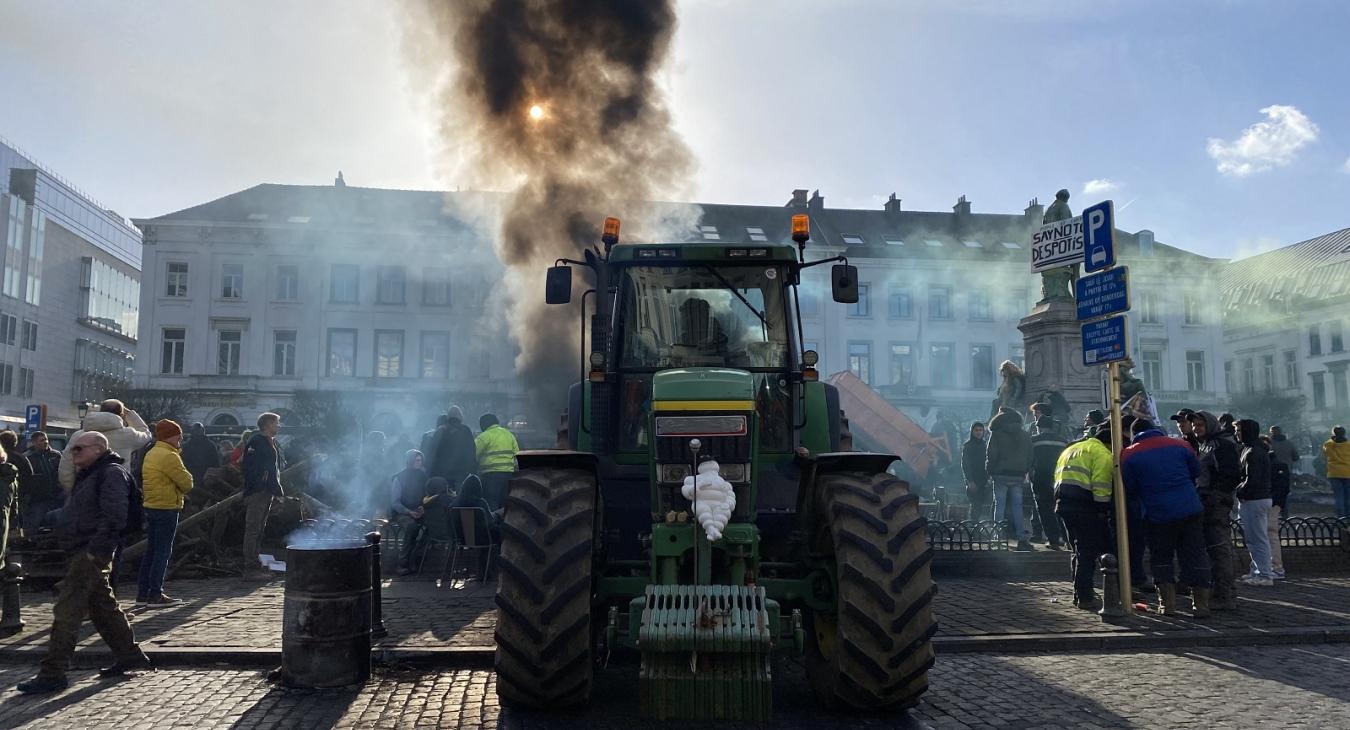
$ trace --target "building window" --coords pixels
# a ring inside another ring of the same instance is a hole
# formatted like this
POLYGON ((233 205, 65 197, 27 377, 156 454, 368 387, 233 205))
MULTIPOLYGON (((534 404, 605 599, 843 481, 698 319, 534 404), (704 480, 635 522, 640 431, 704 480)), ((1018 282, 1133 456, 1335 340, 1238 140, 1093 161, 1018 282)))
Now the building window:
POLYGON ((21 285, 21 268, 23 259, 24 219, 26 204, 22 199, 16 196, 9 196, 9 218, 7 231, 3 278, 3 294, 17 299, 21 285))
POLYGON ((1201 350, 1188 350, 1186 354, 1186 361, 1188 390, 1192 392, 1202 392, 1206 390, 1205 352, 1201 350))
POLYGON ((451 302, 450 274, 448 268, 436 267, 423 269, 423 304, 429 306, 449 306, 451 302))
POLYGON ((1300 387, 1300 380, 1299 376, 1296 351, 1294 350, 1285 350, 1283 354, 1286 388, 1291 389, 1296 389, 1300 387))
POLYGON ((1320 327, 1317 323, 1309 326, 1308 333, 1309 351, 1310 356, 1317 356, 1322 354, 1322 348, 1320 332, 1320 327))
POLYGON ((240 360, 242 340, 242 330, 218 330, 218 350, 217 375, 238 375, 240 371, 240 360))
POLYGON ((354 367, 357 352, 356 329, 329 329, 328 334, 328 375, 338 377, 350 377, 355 375, 354 367))
POLYGON ((1025 370, 1025 345, 1012 345, 1010 351, 1009 360, 1019 367, 1019 369, 1025 370))
POLYGON ((950 303, 950 289, 946 287, 930 287, 929 292, 929 319, 939 319, 943 320, 952 318, 950 303))
POLYGON ((23 324, 22 339, 21 341, 23 350, 37 351, 38 328, 38 324, 24 319, 23 324))
POLYGON ((139 282, 128 275, 93 257, 83 257, 81 261, 82 270, 81 289, 81 300, 82 323, 121 334, 134 339, 138 333, 139 282))
POLYGON ((893 319, 908 319, 912 317, 912 301, 910 287, 902 285, 891 286, 888 298, 888 318, 893 319))
POLYGON ((870 284, 866 283, 858 283, 858 301, 847 306, 847 315, 851 317, 871 317, 870 302, 870 284))
POLYGON ((333 264, 331 272, 330 300, 334 303, 357 303, 359 299, 359 266, 354 264, 333 264))
POLYGON ((242 299, 243 274, 243 265, 235 263, 222 264, 222 278, 221 299, 242 299))
POLYGON ((814 317, 818 315, 819 311, 819 299, 816 294, 809 292, 799 292, 799 305, 802 317, 814 317))
POLYGON ((295 373, 297 332, 292 330, 276 330, 274 334, 274 375, 293 377, 295 373))
POLYGON ((915 355, 913 345, 892 343, 890 359, 890 382, 892 386, 911 386, 916 384, 914 372, 915 364, 915 355))
POLYGON ((1337 320, 1328 323, 1330 352, 1335 353, 1339 353, 1344 351, 1343 333, 1343 326, 1341 321, 1337 320))
POLYGON ((188 293, 188 283, 189 265, 185 262, 167 262, 166 267, 166 288, 165 295, 169 297, 186 297, 188 293))
POLYGON ((1320 372, 1310 373, 1313 395, 1313 406, 1314 410, 1325 410, 1327 405, 1325 383, 1324 378, 1326 373, 1320 372))
POLYGON ((848 369, 865 383, 871 384, 871 364, 872 346, 870 342, 848 342, 848 369))
POLYGON ((1224 363, 1224 381, 1225 389, 1232 393, 1234 389, 1234 384, 1232 372, 1233 364, 1232 360, 1226 360, 1224 363))
POLYGON ((1350 384, 1347 383, 1347 371, 1342 369, 1331 373, 1333 388, 1338 410, 1344 411, 1347 405, 1350 405, 1350 384))
POLYGON ((15 345, 18 332, 18 320, 16 316, 4 314, 0 316, 0 343, 7 345, 15 345))
POLYGON ((950 343, 931 343, 930 350, 931 384, 935 388, 954 388, 956 384, 956 377, 955 346, 950 343))
MULTIPOLYGON (((40 304, 42 262, 45 236, 45 225, 46 217, 44 211, 33 209, 30 224, 30 238, 27 273, 27 286, 25 300, 28 304, 36 305, 40 304)), ((31 376, 29 382, 31 391, 31 376)))
POLYGON ((1150 291, 1145 291, 1140 294, 1139 303, 1140 319, 1142 323, 1149 324, 1155 324, 1159 323, 1159 311, 1158 300, 1156 292, 1150 291))
POLYGON ((33 396, 34 384, 34 372, 32 369, 20 367, 19 370, 19 397, 26 398, 30 398, 33 396))
POLYGON ((1253 358, 1245 358, 1242 362, 1242 387, 1244 392, 1250 393, 1255 392, 1255 375, 1254 362, 1253 358))
POLYGON ((162 343, 161 374, 181 375, 184 371, 186 332, 185 328, 165 328, 163 332, 162 343))
POLYGON ((1012 292, 1012 298, 1010 304, 1011 308, 1009 315, 1009 319, 1020 319, 1025 312, 1029 312, 1032 307, 1029 303, 1029 290, 1025 289, 1019 289, 1012 292))
POLYGON ((404 341, 404 333, 400 331, 377 330, 375 334, 375 376, 382 378, 396 378, 401 377, 402 371, 401 365, 404 341))
POLYGON ((995 374, 994 349, 992 345, 973 345, 971 349, 972 387, 978 390, 990 390, 994 389, 995 374))
POLYGON ((405 304, 406 274, 403 266, 379 266, 377 270, 377 286, 376 299, 378 304, 387 304, 400 305, 405 304))
POLYGON ((13 383, 14 369, 12 364, 5 363, 0 365, 0 394, 9 395, 13 395, 13 383))
POLYGON ((1262 363, 1261 382, 1263 390, 1269 391, 1273 391, 1276 385, 1275 376, 1275 357, 1273 353, 1262 355, 1262 363))
POLYGON ((449 332, 422 332, 421 337, 421 378, 447 379, 449 375, 449 332))
POLYGON ((1141 360, 1142 368, 1141 379, 1144 384, 1146 391, 1155 392, 1162 389, 1161 373, 1162 369, 1162 360, 1161 351, 1157 349, 1143 349, 1141 353, 1141 360))
POLYGON ((299 287, 299 267, 295 265, 282 265, 277 267, 276 292, 276 299, 283 301, 294 301, 298 299, 299 287))
POLYGON ((1202 314, 1201 301, 1199 296, 1191 294, 1185 294, 1183 299, 1184 311, 1184 323, 1189 325, 1202 324, 1202 314))
POLYGON ((969 319, 977 321, 987 321, 992 320, 992 315, 990 299, 987 291, 982 289, 972 289, 969 293, 969 319))

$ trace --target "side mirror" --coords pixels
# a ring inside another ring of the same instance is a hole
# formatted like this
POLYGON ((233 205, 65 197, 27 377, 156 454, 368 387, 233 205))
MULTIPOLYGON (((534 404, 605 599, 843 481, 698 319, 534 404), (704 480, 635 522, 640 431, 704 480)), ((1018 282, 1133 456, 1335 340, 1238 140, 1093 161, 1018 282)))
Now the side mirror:
POLYGON ((859 302, 859 292, 857 270, 855 266, 846 264, 837 264, 832 267, 831 273, 833 300, 838 303, 852 304, 859 302))
POLYGON ((570 303, 572 287, 571 277, 572 273, 571 266, 555 266, 549 268, 546 274, 546 303, 551 305, 556 304, 565 304, 570 303))

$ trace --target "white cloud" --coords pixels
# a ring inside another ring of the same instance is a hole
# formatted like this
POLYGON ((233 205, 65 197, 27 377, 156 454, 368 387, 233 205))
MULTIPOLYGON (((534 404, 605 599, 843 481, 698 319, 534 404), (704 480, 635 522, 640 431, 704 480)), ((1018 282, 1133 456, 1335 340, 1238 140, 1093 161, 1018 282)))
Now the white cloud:
POLYGON ((1101 195, 1113 192, 1120 188, 1120 184, 1108 178, 1099 178, 1090 180, 1083 186, 1083 195, 1101 195))
POLYGON ((1268 118, 1247 128, 1240 137, 1231 142, 1211 137, 1207 142, 1207 152, 1217 163, 1217 170, 1222 174, 1240 177, 1290 164, 1298 151, 1318 138, 1319 128, 1295 106, 1273 105, 1259 110, 1268 118))
POLYGON ((1350 157, 1345 162, 1342 167, 1342 170, 1350 175, 1350 157))

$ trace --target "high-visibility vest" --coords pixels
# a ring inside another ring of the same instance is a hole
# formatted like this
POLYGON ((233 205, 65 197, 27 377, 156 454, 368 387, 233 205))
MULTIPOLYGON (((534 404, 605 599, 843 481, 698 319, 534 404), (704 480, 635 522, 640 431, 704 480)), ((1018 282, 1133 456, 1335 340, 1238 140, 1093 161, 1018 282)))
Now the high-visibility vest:
POLYGON ((480 473, 514 472, 515 468, 514 458, 519 449, 518 442, 512 433, 500 425, 493 425, 478 435, 475 440, 475 450, 480 473))
POLYGON ((1091 493, 1094 502, 1100 504, 1109 504, 1112 498, 1113 484, 1113 462, 1111 450, 1096 438, 1090 437, 1071 444, 1062 452, 1057 462, 1055 472, 1055 482, 1057 486, 1071 485, 1081 488, 1091 493))

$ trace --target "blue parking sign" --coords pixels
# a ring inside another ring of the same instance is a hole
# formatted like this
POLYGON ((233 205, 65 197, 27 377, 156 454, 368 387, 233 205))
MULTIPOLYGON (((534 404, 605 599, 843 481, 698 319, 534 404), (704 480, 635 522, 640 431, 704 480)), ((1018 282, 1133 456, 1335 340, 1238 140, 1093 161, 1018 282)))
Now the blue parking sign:
POLYGON ((1113 201, 1107 200, 1084 209, 1082 216, 1084 243, 1084 264, 1086 272, 1100 271, 1114 265, 1116 260, 1114 249, 1114 218, 1113 201))
POLYGON ((1081 324, 1083 362, 1085 366, 1096 366, 1124 360, 1128 358, 1128 347, 1127 318, 1121 314, 1105 319, 1081 324))
POLYGON ((25 414, 25 423, 26 431, 30 432, 42 430, 43 426, 43 406, 35 404, 26 405, 25 414))

